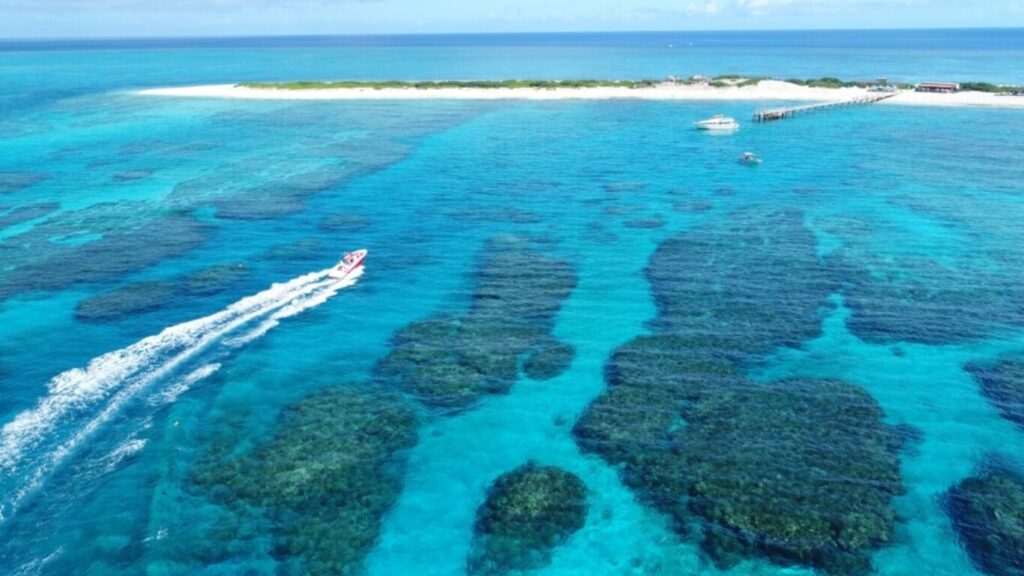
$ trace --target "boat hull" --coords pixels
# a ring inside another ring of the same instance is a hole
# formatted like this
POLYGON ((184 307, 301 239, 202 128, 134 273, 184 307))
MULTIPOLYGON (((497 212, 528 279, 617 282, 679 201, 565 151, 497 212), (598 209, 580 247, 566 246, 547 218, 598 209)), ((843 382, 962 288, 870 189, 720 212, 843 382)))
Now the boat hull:
POLYGON ((731 132, 739 129, 739 123, 733 118, 722 115, 717 115, 708 119, 695 122, 694 125, 697 129, 705 131, 722 132, 731 132))
POLYGON ((695 125, 697 129, 704 131, 730 132, 739 129, 739 124, 705 124, 697 123, 695 125))
POLYGON ((368 252, 366 249, 351 252, 345 255, 340 263, 333 268, 328 274, 330 278, 339 280, 347 278, 357 271, 362 269, 368 252))

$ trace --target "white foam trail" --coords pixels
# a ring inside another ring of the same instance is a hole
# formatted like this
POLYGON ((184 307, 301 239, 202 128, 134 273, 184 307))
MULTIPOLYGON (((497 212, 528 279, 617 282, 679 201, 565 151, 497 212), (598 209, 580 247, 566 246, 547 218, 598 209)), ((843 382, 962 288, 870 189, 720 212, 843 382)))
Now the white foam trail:
POLYGON ((364 270, 360 268, 344 279, 336 282, 324 290, 313 294, 297 298, 270 315, 252 330, 238 337, 225 341, 225 344, 234 347, 246 344, 262 336, 279 324, 281 320, 294 316, 306 310, 320 305, 332 297, 340 290, 354 285, 362 274, 364 270))
POLYGON ((103 459, 103 472, 109 472, 117 468, 120 463, 141 451, 147 443, 146 439, 131 438, 117 447, 103 459))
POLYGON ((60 547, 52 553, 45 557, 40 559, 33 560, 16 569, 15 576, 35 576, 41 574, 43 569, 48 564, 62 554, 63 554, 63 547, 60 547))
MULTIPOLYGON (((84 440, 110 419, 128 402, 153 382, 170 374, 182 364, 221 338, 250 322, 284 307, 291 311, 280 318, 293 315, 324 302, 343 288, 353 284, 358 276, 342 281, 327 279, 329 269, 302 276, 241 300, 218 313, 174 326, 123 349, 94 358, 85 369, 73 369, 56 376, 48 386, 49 394, 40 400, 35 408, 22 412, 0 430, 0 471, 12 477, 21 470, 26 454, 48 439, 53 441, 53 431, 67 421, 81 416, 87 410, 102 405, 100 412, 43 458, 20 487, 12 490, 6 504, 0 506, 0 524, 15 509, 25 497, 39 487, 50 473, 84 440)), ((208 377, 216 368, 203 375, 202 368, 190 375, 208 377)))
POLYGON ((14 471, 25 450, 36 444, 57 422, 66 413, 85 407, 102 399, 119 385, 151 367, 154 361, 165 355, 177 352, 172 358, 146 374, 168 372, 182 360, 186 354, 197 351, 211 340, 262 313, 270 306, 276 307, 288 302, 304 288, 322 279, 323 272, 304 276, 290 282, 273 286, 268 290, 244 299, 213 315, 167 328, 158 335, 148 337, 126 348, 105 354, 92 360, 86 368, 69 370, 53 378, 48 387, 49 394, 40 401, 36 408, 24 411, 4 426, 0 434, 0 470, 14 471))
POLYGON ((210 363, 202 366, 184 377, 173 385, 153 396, 148 402, 152 405, 160 405, 173 403, 179 396, 188 390, 196 383, 207 378, 216 372, 221 368, 221 364, 217 363, 210 363))

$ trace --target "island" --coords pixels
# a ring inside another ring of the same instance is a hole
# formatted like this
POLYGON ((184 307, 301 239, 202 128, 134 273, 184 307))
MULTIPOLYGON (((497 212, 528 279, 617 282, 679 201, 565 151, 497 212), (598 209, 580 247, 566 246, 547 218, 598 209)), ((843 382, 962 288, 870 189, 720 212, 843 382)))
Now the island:
POLYGON ((832 101, 855 100, 874 93, 892 93, 881 103, 893 105, 928 106, 966 106, 1024 108, 1024 87, 999 85, 983 82, 903 84, 890 84, 886 82, 844 81, 836 78, 802 79, 782 79, 736 75, 727 75, 711 78, 699 76, 682 79, 671 77, 661 80, 506 80, 358 81, 352 80, 330 81, 257 82, 145 89, 137 93, 149 96, 262 100, 607 100, 758 101, 832 101))

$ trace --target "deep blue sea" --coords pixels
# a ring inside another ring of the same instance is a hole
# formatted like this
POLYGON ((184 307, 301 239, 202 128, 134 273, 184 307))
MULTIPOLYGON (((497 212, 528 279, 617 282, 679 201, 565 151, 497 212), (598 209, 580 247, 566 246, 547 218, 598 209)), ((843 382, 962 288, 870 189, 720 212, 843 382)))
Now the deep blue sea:
POLYGON ((648 78, 721 74, 1024 83, 1024 30, 587 34, 18 42, 0 41, 0 574, 73 575, 365 574, 374 576, 479 574, 612 575, 756 574, 1021 575, 1024 565, 1006 526, 1024 513, 1024 117, 1020 110, 880 106, 843 109, 773 124, 746 122, 759 103, 378 101, 284 102, 167 99, 135 95, 137 88, 242 81, 358 79, 648 78), (369 248, 365 274, 341 283, 325 276, 342 251, 369 248), (720 112, 745 123, 734 135, 714 137, 692 130, 692 121, 720 112), (735 161, 749 149, 765 160, 754 168, 735 161), (586 490, 551 480, 556 469, 586 490))

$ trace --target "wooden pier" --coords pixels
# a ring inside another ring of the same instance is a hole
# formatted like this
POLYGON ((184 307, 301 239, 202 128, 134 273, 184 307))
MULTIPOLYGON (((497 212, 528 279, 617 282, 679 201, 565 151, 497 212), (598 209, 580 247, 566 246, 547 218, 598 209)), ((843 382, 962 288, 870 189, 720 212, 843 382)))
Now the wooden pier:
POLYGON ((880 93, 876 94, 870 94, 849 100, 828 102, 781 108, 760 110, 754 113, 754 122, 766 122, 777 121, 808 113, 843 107, 858 106, 874 104, 897 95, 895 93, 880 93))

